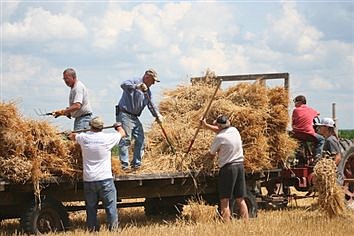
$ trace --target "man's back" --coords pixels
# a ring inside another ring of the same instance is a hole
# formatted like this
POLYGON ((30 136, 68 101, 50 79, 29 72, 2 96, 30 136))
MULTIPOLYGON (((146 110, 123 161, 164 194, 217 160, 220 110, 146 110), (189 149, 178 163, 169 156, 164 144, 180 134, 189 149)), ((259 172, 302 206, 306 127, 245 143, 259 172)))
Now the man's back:
POLYGON ((304 104, 301 104, 303 105, 294 108, 292 116, 292 125, 293 131, 297 132, 301 132, 309 134, 314 135, 315 132, 313 128, 313 120, 318 114, 318 112, 310 107, 304 104))
POLYGON ((111 163, 111 149, 116 145, 117 145, 121 137, 119 133, 88 132, 86 133, 81 133, 76 136, 76 140, 80 145, 82 150, 83 160, 83 177, 84 181, 97 181, 112 178, 111 163))
POLYGON ((242 143, 240 135, 238 131, 235 127, 230 127, 220 131, 216 136, 212 144, 211 149, 211 153, 213 154, 217 152, 218 152, 219 160, 219 167, 221 167, 227 163, 232 162, 238 162, 242 163, 243 161, 243 154, 242 143))

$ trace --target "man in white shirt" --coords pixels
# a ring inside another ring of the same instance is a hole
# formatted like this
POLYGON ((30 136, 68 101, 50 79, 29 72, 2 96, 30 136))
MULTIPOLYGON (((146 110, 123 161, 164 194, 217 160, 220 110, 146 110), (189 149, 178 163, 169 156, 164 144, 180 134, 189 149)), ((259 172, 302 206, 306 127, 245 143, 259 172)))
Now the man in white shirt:
POLYGON ((113 179, 111 164, 111 149, 118 144, 121 138, 125 136, 125 132, 120 123, 115 123, 114 126, 116 133, 102 133, 103 123, 102 118, 96 117, 89 122, 91 129, 88 133, 72 133, 68 136, 71 140, 75 140, 80 144, 83 158, 83 173, 84 189, 87 220, 87 226, 90 231, 99 231, 99 225, 97 219, 98 200, 102 200, 103 205, 107 216, 107 222, 109 230, 116 230, 118 226, 117 201, 117 193, 113 179))
POLYGON ((219 176, 218 183, 221 214, 225 222, 230 221, 231 217, 230 203, 230 199, 236 198, 236 203, 240 211, 240 216, 246 220, 249 218, 247 205, 244 199, 246 195, 246 188, 245 175, 243 163, 244 158, 243 154, 242 141, 239 132, 235 127, 231 127, 230 122, 226 116, 220 115, 213 123, 213 125, 207 123, 205 119, 202 120, 203 126, 217 133, 216 137, 214 139, 209 152, 209 156, 213 158, 218 154, 219 176))

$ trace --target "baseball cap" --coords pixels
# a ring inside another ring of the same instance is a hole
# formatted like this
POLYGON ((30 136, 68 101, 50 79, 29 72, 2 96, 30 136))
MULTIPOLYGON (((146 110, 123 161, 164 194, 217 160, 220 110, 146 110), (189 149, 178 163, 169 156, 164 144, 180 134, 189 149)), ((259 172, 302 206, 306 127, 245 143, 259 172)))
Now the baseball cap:
POLYGON ((329 118, 322 118, 320 122, 320 123, 315 124, 318 126, 322 126, 333 127, 335 126, 335 121, 334 123, 333 119, 329 118))
POLYGON ((226 128, 230 126, 230 121, 229 121, 227 116, 223 115, 219 115, 221 116, 218 116, 216 120, 214 122, 219 125, 223 128, 226 128))
POLYGON ((103 128, 104 124, 103 120, 99 117, 94 117, 89 123, 89 124, 92 128, 101 129, 103 128))
POLYGON ((158 78, 156 71, 153 69, 149 69, 144 73, 151 76, 152 76, 156 82, 160 82, 160 80, 158 78))

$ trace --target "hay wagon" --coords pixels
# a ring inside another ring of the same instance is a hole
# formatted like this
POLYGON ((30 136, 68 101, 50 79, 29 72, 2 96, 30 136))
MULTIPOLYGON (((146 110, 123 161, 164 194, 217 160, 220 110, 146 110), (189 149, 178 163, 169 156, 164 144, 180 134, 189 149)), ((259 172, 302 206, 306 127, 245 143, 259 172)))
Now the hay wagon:
MULTIPOLYGON (((28 233, 59 231, 69 227, 69 221, 68 212, 80 211, 85 209, 83 202, 84 201, 83 182, 72 181, 59 178, 54 178, 41 182, 42 188, 40 198, 40 203, 33 193, 33 184, 15 184, 0 180, 0 219, 5 219, 20 218, 21 226, 24 231, 28 233)), ((144 207, 147 216, 155 215, 178 214, 183 210, 183 206, 187 201, 193 197, 200 199, 204 199, 209 205, 218 205, 217 184, 217 175, 205 175, 198 173, 175 173, 143 174, 134 174, 115 176, 115 184, 117 188, 119 201, 116 208, 131 207, 144 207), (134 199, 134 201, 123 201, 128 199, 134 199)), ((247 180, 253 182, 268 178, 278 178, 281 173, 281 169, 275 169, 258 173, 247 173, 247 180)), ((248 191, 247 202, 249 209, 250 217, 256 217, 258 206, 256 201, 260 202, 265 201, 260 198, 256 199, 255 195, 248 191)))
MULTIPOLYGON (((21 226, 26 233, 41 233, 64 230, 69 227, 69 220, 68 213, 85 209, 84 205, 83 182, 59 177, 53 177, 40 183, 41 189, 39 198, 34 193, 34 187, 32 183, 20 184, 15 184, 0 179, 0 219, 20 218, 21 226)), ((168 172, 163 173, 116 175, 115 180, 119 201, 117 207, 144 207, 146 215, 177 214, 183 210, 183 206, 192 198, 202 199, 211 205, 218 205, 217 173, 187 172, 168 172)), ((308 191, 310 187, 309 177, 313 170, 313 166, 300 161, 293 160, 290 164, 280 164, 275 168, 256 171, 246 171, 247 191, 246 202, 248 206, 250 217, 256 217, 258 208, 275 209, 287 207, 289 198, 295 197, 290 194, 290 186, 294 187, 299 191, 308 191), (268 191, 261 191, 264 186, 268 191)), ((354 147, 352 142, 347 140, 341 140, 343 163, 345 170, 345 187, 353 194, 353 187, 354 147)), ((289 88, 289 73, 274 73, 272 74, 261 74, 230 76, 218 76, 223 81, 249 81, 261 79, 262 84, 272 80, 281 79, 285 88, 289 88)), ((238 210, 236 206, 231 206, 233 211, 237 215, 238 210)), ((203 78, 192 78, 193 83, 203 78)))

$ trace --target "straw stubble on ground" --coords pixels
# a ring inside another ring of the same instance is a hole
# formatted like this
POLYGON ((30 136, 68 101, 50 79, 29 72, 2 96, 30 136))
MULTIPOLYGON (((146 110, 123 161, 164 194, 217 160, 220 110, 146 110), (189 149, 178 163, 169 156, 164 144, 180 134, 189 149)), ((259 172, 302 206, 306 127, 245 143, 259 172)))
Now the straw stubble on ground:
MULTIPOLYGON (((216 207, 189 201, 189 205, 185 206, 182 215, 176 217, 168 216, 164 216, 146 217, 142 207, 138 207, 127 209, 120 209, 119 214, 120 222, 119 235, 167 235, 171 236, 190 235, 201 235, 205 236, 226 235, 301 235, 352 235, 354 232, 354 212, 347 212, 347 215, 338 217, 329 217, 316 209, 312 204, 317 204, 317 198, 308 198, 290 202, 288 209, 280 211, 267 211, 263 210, 259 211, 257 218, 250 219, 247 223, 242 220, 234 220, 230 223, 224 223, 219 220, 216 213, 216 207)), ((70 213, 71 227, 67 232, 47 234, 50 235, 93 235, 85 231, 85 211, 70 213)), ((0 223, 1 235, 6 235, 17 234, 19 225, 17 220, 8 220, 0 223)), ((99 235, 116 235, 117 233, 110 232, 103 226, 99 235)), ((100 222, 104 225, 105 215, 101 209, 99 216, 100 222)), ((298 193, 298 195, 303 195, 303 193, 298 193)))

